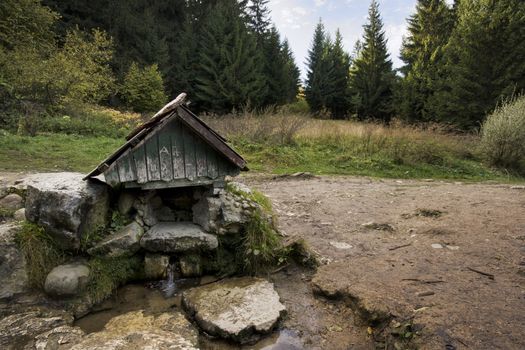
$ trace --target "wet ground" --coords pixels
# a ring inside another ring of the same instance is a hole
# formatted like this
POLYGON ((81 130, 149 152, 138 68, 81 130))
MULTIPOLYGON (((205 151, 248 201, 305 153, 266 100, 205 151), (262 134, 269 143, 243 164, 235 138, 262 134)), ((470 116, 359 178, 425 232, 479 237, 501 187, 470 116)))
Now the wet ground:
MULTIPOLYGON (((386 180, 348 177, 284 178, 259 177, 245 177, 244 182, 269 196, 278 215, 281 230, 291 237, 304 238, 312 249, 318 252, 326 264, 320 268, 314 279, 314 284, 326 293, 346 297, 347 305, 353 304, 367 310, 383 311, 393 317, 407 320, 416 325, 421 333, 413 341, 424 349, 525 349, 525 186, 504 184, 468 184, 456 182, 401 180, 386 180)), ((334 346, 320 343, 322 339, 312 338, 314 343, 324 349, 345 349, 366 346, 358 329, 357 336, 343 339, 334 346)), ((280 293, 291 302, 301 294, 301 288, 281 288, 280 293)), ((333 333, 327 337, 337 339, 333 333)), ((332 318, 338 312, 330 312, 332 318)))

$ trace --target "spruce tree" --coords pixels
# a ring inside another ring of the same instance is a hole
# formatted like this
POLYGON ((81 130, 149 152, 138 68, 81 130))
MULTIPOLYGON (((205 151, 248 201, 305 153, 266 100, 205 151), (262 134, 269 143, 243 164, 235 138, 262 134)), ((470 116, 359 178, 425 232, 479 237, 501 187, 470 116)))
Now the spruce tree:
POLYGON ((296 101, 297 96, 299 91, 300 83, 300 71, 295 61, 295 59, 290 47, 287 39, 285 39, 282 44, 281 52, 285 59, 285 64, 286 84, 285 97, 286 103, 290 103, 296 101))
POLYGON ((315 30, 311 48, 308 53, 307 64, 308 66, 305 90, 305 97, 312 113, 316 114, 327 109, 328 98, 331 94, 332 90, 330 78, 332 69, 332 63, 329 58, 329 52, 332 45, 321 20, 320 20, 315 30))
POLYGON ((286 58, 283 54, 281 45, 280 36, 275 26, 274 25, 266 35, 265 41, 263 42, 264 54, 264 73, 266 85, 266 91, 265 98, 263 102, 264 106, 281 105, 286 103, 287 74, 286 69, 286 58))
POLYGON ((350 85, 356 112, 359 119, 377 119, 385 122, 389 122, 393 113, 393 105, 392 100, 394 83, 396 78, 392 66, 387 49, 387 42, 383 28, 383 23, 380 16, 378 3, 373 0, 369 9, 368 22, 364 27, 364 34, 361 47, 358 55, 353 62, 351 70, 350 85))
POLYGON ((349 79, 350 57, 344 50, 342 42, 342 36, 339 30, 337 30, 335 40, 329 52, 329 58, 332 68, 329 77, 331 85, 330 91, 331 93, 327 100, 327 106, 329 109, 333 118, 340 119, 346 117, 350 108, 349 83, 349 79))
POLYGON ((195 75, 195 93, 197 101, 202 108, 219 113, 230 112, 234 109, 240 109, 248 105, 252 107, 258 107, 261 102, 261 95, 264 88, 264 78, 262 73, 261 56, 256 47, 256 42, 253 36, 249 35, 238 4, 236 0, 225 0, 217 3, 202 24, 202 31, 199 44, 199 64, 196 68, 195 75))
POLYGON ((503 99, 525 89, 525 28, 525 2, 518 0, 460 0, 457 10, 457 22, 445 51, 446 64, 444 68, 443 81, 430 101, 432 110, 440 121, 454 124, 462 128, 476 128, 487 114, 503 99))
POLYGON ((416 13, 408 19, 408 36, 404 39, 401 51, 401 58, 406 64, 401 70, 405 76, 401 86, 401 96, 397 104, 399 114, 404 118, 411 121, 432 120, 432 115, 429 111, 428 100, 436 88, 436 83, 441 79, 440 75, 444 63, 443 54, 444 48, 448 42, 453 27, 454 19, 453 14, 444 0, 419 0, 416 6, 416 13))

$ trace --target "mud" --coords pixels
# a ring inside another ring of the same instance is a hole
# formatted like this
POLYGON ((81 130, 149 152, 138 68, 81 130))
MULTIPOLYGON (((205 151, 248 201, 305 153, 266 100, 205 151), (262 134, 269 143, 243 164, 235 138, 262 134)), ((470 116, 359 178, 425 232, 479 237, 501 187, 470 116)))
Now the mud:
MULTIPOLYGON (((525 279, 523 271, 525 263, 525 191, 522 186, 491 184, 470 184, 433 181, 377 180, 347 177, 323 177, 304 180, 290 179, 275 181, 268 177, 245 177, 244 182, 259 189, 270 197, 278 214, 281 229, 290 237, 302 237, 320 255, 327 266, 322 266, 314 277, 313 286, 319 293, 340 300, 336 307, 343 313, 340 304, 356 310, 354 317, 371 324, 391 318, 417 325, 418 333, 412 342, 423 349, 516 349, 525 347, 525 279), (378 320, 370 319, 369 312, 376 313, 378 320)), ((346 338, 333 347, 320 345, 322 349, 354 348, 346 338)), ((365 347, 365 343, 359 336, 352 341, 365 347)), ((372 327, 366 330, 373 334, 379 330, 372 327)))

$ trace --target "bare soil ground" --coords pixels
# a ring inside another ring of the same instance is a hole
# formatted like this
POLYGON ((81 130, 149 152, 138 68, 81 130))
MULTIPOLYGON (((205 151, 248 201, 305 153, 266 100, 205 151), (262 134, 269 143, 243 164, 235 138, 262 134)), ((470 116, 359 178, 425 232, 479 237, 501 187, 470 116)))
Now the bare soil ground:
MULTIPOLYGON (((409 323, 411 327, 400 335, 410 337, 411 333, 418 331, 411 343, 423 349, 525 349, 525 187, 514 185, 451 183, 442 181, 382 180, 348 177, 293 178, 273 179, 267 176, 247 176, 242 181, 260 190, 270 197, 278 214, 280 227, 289 237, 303 237, 312 249, 320 254, 325 265, 321 266, 309 284, 315 292, 338 302, 313 301, 306 296, 310 291, 292 278, 286 279, 282 274, 275 277, 277 287, 289 309, 291 319, 287 325, 311 335, 315 329, 326 329, 319 339, 311 338, 305 348, 338 349, 370 348, 366 333, 372 338, 380 331, 380 325, 388 325, 388 332, 401 324, 409 323), (293 319, 306 320, 310 309, 320 308, 327 312, 323 326, 293 319), (355 312, 348 316, 343 306, 349 307, 355 312), (295 285, 282 288, 286 283, 295 285)), ((388 344, 375 342, 383 347, 388 344)))

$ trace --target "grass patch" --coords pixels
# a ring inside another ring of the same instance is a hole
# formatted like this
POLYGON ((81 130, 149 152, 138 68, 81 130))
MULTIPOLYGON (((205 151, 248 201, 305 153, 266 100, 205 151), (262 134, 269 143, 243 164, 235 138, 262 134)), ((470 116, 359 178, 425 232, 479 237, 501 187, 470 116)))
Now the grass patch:
MULTIPOLYGON (((452 134, 437 127, 418 128, 402 125, 387 126, 349 121, 316 120, 300 115, 287 115, 280 112, 274 115, 264 116, 245 115, 241 116, 206 117, 206 121, 230 140, 231 144, 246 158, 251 171, 278 174, 287 174, 299 172, 308 172, 318 175, 348 175, 408 179, 428 178, 479 181, 519 182, 524 180, 521 176, 501 170, 494 169, 483 163, 483 154, 479 151, 480 138, 476 135, 452 134)), ((125 140, 102 136, 84 136, 57 134, 43 134, 32 137, 17 136, 4 132, 0 136, 0 170, 15 171, 54 171, 63 170, 87 172, 121 145, 125 140)))
POLYGON ((276 230, 270 219, 259 211, 255 211, 247 225, 241 243, 241 252, 244 271, 250 274, 255 275, 266 272, 271 268, 284 262, 287 259, 283 255, 283 249, 281 237, 276 230))
POLYGON ((133 257, 106 258, 100 257, 96 257, 90 260, 88 264, 90 268, 90 280, 87 289, 87 293, 93 303, 97 303, 101 302, 111 295, 118 287, 141 276, 143 268, 143 259, 138 255, 133 257))
POLYGON ((43 134, 33 137, 15 135, 0 131, 0 170, 11 171, 57 171, 61 170, 86 172, 92 169, 102 160, 123 144, 123 140, 106 137, 95 137, 59 134, 43 134))
POLYGON ((46 233, 44 229, 34 224, 25 222, 22 226, 21 230, 17 233, 16 241, 24 256, 26 263, 26 270, 28 277, 29 284, 33 287, 43 289, 46 277, 51 270, 65 261, 66 257, 65 253, 58 247, 50 236, 46 233))

